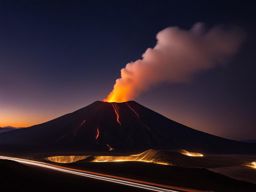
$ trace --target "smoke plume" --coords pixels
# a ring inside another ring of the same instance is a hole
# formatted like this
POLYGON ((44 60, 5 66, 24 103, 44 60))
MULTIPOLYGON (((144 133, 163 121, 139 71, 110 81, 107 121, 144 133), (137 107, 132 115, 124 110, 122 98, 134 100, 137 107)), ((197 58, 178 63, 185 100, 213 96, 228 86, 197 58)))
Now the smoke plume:
POLYGON ((191 81, 194 75, 204 71, 208 70, 225 63, 238 51, 243 39, 243 33, 237 29, 225 29, 219 26, 216 26, 206 31, 202 23, 197 23, 189 30, 184 30, 177 27, 168 27, 159 32, 156 37, 157 42, 154 48, 148 48, 142 56, 142 58, 127 64, 121 71, 121 77, 116 80, 114 87, 110 94, 106 97, 105 101, 112 102, 123 102, 134 99, 143 92, 147 90, 151 87, 163 82, 176 83, 181 83, 191 81))

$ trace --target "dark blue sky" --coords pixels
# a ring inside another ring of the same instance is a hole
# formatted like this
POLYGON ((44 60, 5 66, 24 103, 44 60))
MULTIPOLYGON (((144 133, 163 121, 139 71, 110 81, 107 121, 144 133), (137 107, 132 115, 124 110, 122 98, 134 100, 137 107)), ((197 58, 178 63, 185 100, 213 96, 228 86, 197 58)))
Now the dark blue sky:
POLYGON ((106 96, 111 89, 122 68, 129 62, 138 59, 147 48, 155 45, 157 32, 169 26, 177 26, 188 29, 196 22, 203 22, 209 27, 219 24, 240 26, 247 34, 246 40, 236 57, 228 64, 197 76, 192 83, 173 85, 163 84, 141 95, 137 100, 141 103, 175 120, 200 130, 230 138, 243 139, 251 139, 256 137, 256 123, 255 112, 256 106, 255 77, 256 41, 255 16, 253 3, 242 1, 219 2, 197 1, 190 2, 186 1, 100 1, 13 1, 0 1, 0 126, 12 125, 17 126, 25 126, 50 119, 85 106, 96 100, 100 100, 106 96))

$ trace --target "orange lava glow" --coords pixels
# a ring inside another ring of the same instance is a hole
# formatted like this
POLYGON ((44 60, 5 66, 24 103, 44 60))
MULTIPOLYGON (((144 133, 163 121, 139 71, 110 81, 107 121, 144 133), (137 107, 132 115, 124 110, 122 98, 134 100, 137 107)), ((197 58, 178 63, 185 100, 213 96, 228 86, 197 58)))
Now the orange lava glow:
POLYGON ((141 153, 132 155, 124 156, 94 156, 94 159, 91 161, 94 162, 100 163, 107 162, 139 162, 150 163, 162 165, 172 165, 172 164, 168 162, 162 161, 159 160, 154 157, 155 156, 157 152, 154 150, 148 150, 141 153))
POLYGON ((96 134, 95 138, 97 141, 100 135, 100 132, 98 127, 96 130, 96 134))
POLYGON ((112 91, 103 101, 107 102, 111 102, 109 103, 114 102, 118 102, 119 103, 128 101, 126 99, 122 99, 124 98, 118 94, 117 94, 112 91))
POLYGON ((108 147, 108 151, 113 151, 115 149, 113 147, 108 144, 105 145, 108 147))
POLYGON ((112 106, 114 110, 116 116, 116 120, 119 125, 121 125, 120 117, 119 113, 119 109, 117 105, 114 103, 112 103, 112 106))
POLYGON ((103 101, 108 102, 115 102, 119 103, 128 101, 129 99, 133 97, 133 92, 129 84, 124 84, 126 85, 121 84, 117 84, 117 83, 114 85, 114 89, 109 93, 107 97, 103 99, 103 101))
POLYGON ((180 153, 186 156, 193 157, 203 157, 205 156, 201 153, 196 152, 192 152, 185 150, 181 150, 180 153))
POLYGON ((55 156, 47 157, 46 160, 56 163, 64 164, 73 163, 83 160, 97 163, 112 162, 137 162, 150 163, 162 165, 173 165, 172 163, 165 161, 160 160, 157 156, 157 151, 155 150, 149 149, 151 150, 148 150, 138 154, 129 155, 125 156, 87 156, 89 155, 77 156, 73 155, 67 156, 55 156))
POLYGON ((57 156, 47 157, 47 160, 55 163, 59 163, 63 164, 74 163, 85 159, 90 156, 76 156, 72 155, 70 156, 57 156))
POLYGON ((252 161, 254 162, 251 162, 247 164, 246 165, 246 166, 256 170, 256 161, 252 161))

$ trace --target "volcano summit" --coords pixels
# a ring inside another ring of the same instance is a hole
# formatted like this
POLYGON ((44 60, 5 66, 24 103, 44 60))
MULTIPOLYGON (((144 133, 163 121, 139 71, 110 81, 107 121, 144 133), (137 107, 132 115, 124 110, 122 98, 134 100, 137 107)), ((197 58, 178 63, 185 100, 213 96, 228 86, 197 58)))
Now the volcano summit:
POLYGON ((121 153, 124 152, 132 152, 145 150, 151 148, 158 149, 179 150, 184 149, 212 153, 256 153, 256 148, 254 145, 226 139, 195 130, 167 118, 141 105, 134 101, 130 101, 121 103, 112 103, 97 101, 88 106, 50 121, 27 128, 16 130, 0 134, 0 150, 7 149, 17 151, 30 151, 28 152, 41 151, 82 152, 86 151, 91 152, 100 152, 108 151, 121 153))

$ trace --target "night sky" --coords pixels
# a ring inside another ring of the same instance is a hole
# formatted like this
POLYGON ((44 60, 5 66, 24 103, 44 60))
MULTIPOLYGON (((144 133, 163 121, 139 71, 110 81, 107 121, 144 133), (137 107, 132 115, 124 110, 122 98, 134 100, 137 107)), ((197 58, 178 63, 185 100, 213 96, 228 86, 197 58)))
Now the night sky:
POLYGON ((241 139, 256 139, 256 120, 255 115, 256 105, 255 76, 256 45, 255 10, 252 1, 232 1, 228 2, 188 1, 119 1, 42 1, 14 1, 0 1, 0 126, 13 126, 22 127, 43 122, 83 107, 97 100, 102 100, 111 90, 116 79, 120 74, 120 70, 129 62, 139 59, 146 49, 155 45, 157 32, 169 26, 178 26, 188 30, 195 22, 204 22, 208 27, 218 24, 238 26, 246 32, 246 39, 239 51, 227 65, 199 74, 191 82, 183 84, 162 84, 144 93, 136 99, 140 103, 174 120, 196 129, 228 138, 241 139))

